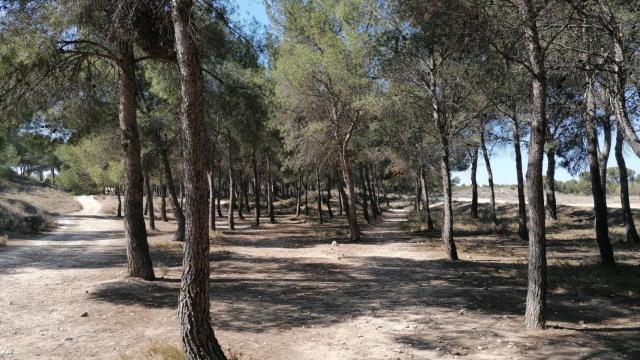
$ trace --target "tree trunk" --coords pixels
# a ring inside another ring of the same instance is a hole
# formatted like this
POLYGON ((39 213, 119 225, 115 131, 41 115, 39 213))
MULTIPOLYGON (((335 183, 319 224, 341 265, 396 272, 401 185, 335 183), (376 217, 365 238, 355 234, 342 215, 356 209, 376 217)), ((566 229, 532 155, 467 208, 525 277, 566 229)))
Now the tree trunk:
POLYGON ((117 210, 117 214, 116 216, 117 218, 121 218, 122 216, 122 203, 121 194, 120 185, 117 185, 115 188, 118 204, 117 210))
POLYGON ((478 153, 478 146, 474 144, 471 153, 471 207, 470 209, 472 218, 477 219, 478 217, 478 194, 477 175, 478 153))
POLYGON ((616 134, 615 156, 619 170, 620 192, 621 204, 625 228, 625 237, 627 242, 640 243, 640 237, 635 226, 629 200, 628 181, 628 176, 625 159, 622 151, 624 140, 622 130, 618 127, 616 134))
MULTIPOLYGON (((598 153, 599 171, 602 190, 606 198, 607 190, 607 165, 610 154, 611 147, 612 131, 610 118, 611 114, 607 111, 605 115, 604 119, 602 123, 603 127, 603 139, 604 141, 602 149, 603 150, 598 153)), ((596 150, 600 150, 599 148, 596 150)))
POLYGON ((416 175, 414 183, 414 189, 415 193, 414 200, 414 211, 419 211, 421 202, 420 200, 421 196, 421 187, 419 177, 419 173, 416 173, 416 175))
POLYGON ((375 202, 375 195, 371 184, 368 165, 365 162, 364 167, 364 174, 366 182, 366 187, 368 192, 368 196, 369 202, 371 206, 372 214, 374 219, 380 216, 380 213, 378 208, 376 207, 375 202))
POLYGON ((151 280, 155 279, 153 268, 148 246, 146 229, 143 214, 143 180, 141 166, 141 149, 138 132, 137 117, 137 91, 133 42, 130 38, 118 43, 120 59, 118 63, 119 119, 123 157, 124 186, 125 190, 124 199, 124 224, 127 247, 127 264, 129 276, 151 280))
POLYGON ((434 228, 430 208, 430 203, 429 199, 428 186, 423 165, 421 163, 420 170, 420 176, 421 186, 423 190, 422 193, 423 199, 423 206, 425 210, 425 220, 427 227, 427 231, 432 231, 434 228))
POLYGON ((232 164, 233 164, 232 152, 231 139, 229 139, 228 150, 228 158, 229 162, 228 171, 228 179, 229 183, 228 186, 229 192, 228 197, 229 195, 228 212, 228 230, 235 230, 234 215, 234 210, 236 205, 235 200, 236 202, 235 195, 235 186, 233 174, 233 168, 232 164))
POLYGON ((222 190, 221 192, 222 186, 222 171, 218 171, 217 174, 217 182, 218 186, 216 188, 216 211, 218 215, 219 218, 224 218, 224 216, 222 212, 221 206, 222 190))
POLYGON ((297 218, 300 214, 301 210, 301 199, 302 181, 302 177, 300 173, 296 182, 296 210, 295 215, 297 218))
POLYGON ((523 170, 522 171, 521 136, 519 122, 517 118, 513 118, 512 121, 513 126, 514 146, 517 181, 518 203, 518 231, 519 237, 523 240, 528 240, 527 222, 525 194, 523 170))
POLYGON ((547 165, 546 179, 545 190, 546 201, 545 208, 546 217, 552 220, 557 220, 557 208, 555 194, 555 171, 556 165, 555 154, 555 140, 550 140, 546 149, 547 165))
POLYGON ((238 215, 239 219, 244 220, 243 209, 242 194, 241 187, 242 189, 241 182, 241 177, 240 180, 236 181, 234 185, 234 187, 235 197, 234 197, 238 212, 238 215))
POLYGON ((271 224, 275 224, 275 214, 273 202, 274 193, 273 192, 273 180, 271 168, 271 162, 269 158, 267 158, 267 193, 268 211, 269 219, 271 224))
POLYGON ((372 220, 369 214, 368 207, 368 196, 364 173, 362 164, 359 167, 359 172, 361 180, 361 194, 363 213, 365 220, 368 224, 371 224, 372 220))
POLYGON ((453 237, 453 220, 452 197, 448 146, 447 144, 444 150, 444 154, 441 158, 441 172, 443 184, 443 214, 442 237, 445 254, 449 260, 458 260, 458 256, 457 251, 453 237))
POLYGON ((612 247, 611 246, 609 236, 606 196, 603 190, 602 182, 600 178, 600 165, 598 155, 598 144, 596 120, 596 105, 595 96, 593 92, 593 85, 591 76, 588 76, 587 87, 585 96, 586 102, 586 126, 591 184, 594 207, 595 223, 596 239, 599 249, 601 258, 601 262, 603 266, 611 267, 615 266, 615 261, 612 247))
POLYGON ((307 216, 309 215, 308 198, 308 179, 305 179, 304 184, 304 188, 305 192, 304 197, 305 215, 307 216))
POLYGON ((261 209, 260 200, 260 187, 259 174, 258 170, 256 153, 254 148, 252 155, 253 178, 254 190, 254 203, 255 201, 254 223, 257 228, 260 224, 260 213, 261 209))
POLYGON ((179 301, 179 314, 183 347, 187 360, 227 360, 216 338, 212 327, 210 313, 209 282, 210 266, 209 262, 208 197, 208 187, 206 181, 207 163, 206 154, 201 150, 207 148, 203 114, 203 83, 200 61, 196 42, 192 33, 192 0, 172 0, 172 15, 175 32, 175 45, 180 72, 181 90, 181 120, 183 137, 184 175, 187 188, 187 196, 185 209, 186 219, 186 240, 183 252, 183 270, 179 301))
POLYGON ((329 217, 331 218, 335 217, 334 216, 331 206, 331 179, 329 178, 327 178, 326 183, 326 189, 327 195, 326 200, 326 204, 328 211, 329 217))
POLYGON ((166 207, 166 189, 163 178, 164 177, 160 176, 160 186, 161 206, 161 217, 163 222, 168 222, 166 207))
POLYGON ((353 173, 351 159, 351 155, 348 148, 348 144, 343 144, 340 149, 340 160, 343 179, 346 189, 345 194, 348 206, 346 207, 347 217, 351 232, 350 239, 355 242, 359 242, 361 238, 360 230, 357 218, 356 205, 356 199, 355 186, 353 180, 353 173))
POLYGON ((166 185, 169 191, 175 219, 177 224, 177 229, 173 239, 175 241, 184 241, 185 237, 185 219, 181 204, 180 203, 173 176, 169 160, 167 149, 163 146, 160 149, 160 153, 166 185))
POLYGON ((144 179, 144 183, 146 195, 146 201, 148 213, 148 222, 150 230, 157 230, 155 226, 155 219, 153 199, 153 194, 151 190, 149 175, 148 171, 145 167, 144 179))
POLYGON ((484 160, 488 177, 488 181, 490 190, 490 200, 491 216, 491 220, 496 228, 498 224, 497 219, 495 197, 495 193, 492 170, 490 162, 490 158, 486 144, 484 133, 484 125, 480 135, 480 141, 484 160))
MULTIPOLYGON (((338 189, 338 198, 339 212, 339 216, 342 216, 343 214, 343 203, 344 201, 342 196, 342 192, 338 189)), ((341 186, 342 181, 339 181, 338 183, 338 187, 339 189, 341 186)))
POLYGON ((209 230, 216 230, 215 215, 215 199, 216 201, 215 193, 216 195, 215 182, 213 172, 213 166, 209 165, 209 170, 207 174, 208 183, 209 187, 209 230))
POLYGON ((547 99, 546 86, 547 81, 544 54, 540 44, 536 20, 537 16, 532 0, 518 0, 518 5, 521 17, 532 74, 532 120, 528 164, 526 176, 527 182, 529 246, 528 269, 528 283, 525 318, 524 323, 526 327, 543 329, 546 325, 547 266, 546 261, 544 202, 543 193, 542 170, 545 138, 547 133, 546 101, 547 99))
POLYGON ((316 176, 317 194, 317 203, 318 219, 320 224, 323 224, 322 207, 322 195, 320 179, 318 168, 316 166, 315 172, 316 176))

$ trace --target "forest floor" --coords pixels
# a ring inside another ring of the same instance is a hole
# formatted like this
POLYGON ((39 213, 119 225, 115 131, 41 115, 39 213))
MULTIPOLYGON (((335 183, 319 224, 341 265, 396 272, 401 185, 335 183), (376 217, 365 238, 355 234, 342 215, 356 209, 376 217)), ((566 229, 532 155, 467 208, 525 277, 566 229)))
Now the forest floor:
MULTIPOLYGON (((598 252, 593 236, 591 210, 584 208, 560 206, 560 221, 548 223, 549 294, 547 331, 525 330, 522 325, 526 288, 526 243, 517 238, 514 204, 499 205, 501 223, 497 230, 482 221, 488 217, 484 208, 479 221, 468 218, 468 204, 456 203, 455 234, 461 261, 452 263, 443 259, 438 231, 425 233, 417 215, 403 203, 393 203, 378 222, 363 227, 364 237, 360 244, 343 243, 348 229, 341 216, 319 226, 314 216, 296 218, 278 208, 277 225, 264 222, 258 230, 251 227, 249 220, 239 221, 235 232, 226 232, 226 219, 217 219, 220 230, 212 247, 211 278, 212 316, 216 333, 223 346, 246 360, 363 359, 639 359, 640 355, 640 247, 621 242, 619 211, 612 209, 612 238, 619 267, 611 272, 597 266, 598 252)), ((181 246, 170 241, 174 224, 155 221, 161 230, 149 233, 157 281, 150 282, 125 278, 126 258, 121 220, 100 214, 104 202, 92 197, 77 197, 84 210, 58 219, 60 226, 51 233, 36 238, 10 240, 0 251, 0 359, 115 359, 134 354, 153 343, 179 344, 176 309, 181 269, 181 246)), ((437 224, 439 209, 433 209, 437 224)))

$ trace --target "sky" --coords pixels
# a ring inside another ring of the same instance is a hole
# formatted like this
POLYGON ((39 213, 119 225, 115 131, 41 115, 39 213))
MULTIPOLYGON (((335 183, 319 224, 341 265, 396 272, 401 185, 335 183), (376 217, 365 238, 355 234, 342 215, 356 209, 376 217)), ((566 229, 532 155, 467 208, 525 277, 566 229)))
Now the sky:
MULTIPOLYGON (((506 146, 493 149, 490 158, 494 180, 495 184, 517 184, 515 168, 515 154, 512 146, 506 146)), ((269 20, 267 16, 263 0, 237 0, 238 11, 235 16, 244 21, 249 22, 255 19, 258 22, 265 25, 269 25, 269 20)), ((640 160, 625 144, 624 153, 627 167, 633 170, 637 173, 640 173, 640 160)), ((479 185, 488 185, 486 168, 481 155, 478 162, 477 180, 479 185)), ((453 177, 459 178, 461 184, 470 184, 470 169, 462 172, 454 172, 453 177)), ((557 181, 565 181, 573 178, 566 170, 558 166, 555 175, 557 181)), ((613 152, 616 141, 615 132, 612 137, 612 151, 608 161, 608 167, 617 167, 616 161, 613 152)), ((523 170, 526 174, 527 154, 526 149, 522 149, 523 163, 523 170)), ((546 173, 546 158, 543 169, 546 173)))

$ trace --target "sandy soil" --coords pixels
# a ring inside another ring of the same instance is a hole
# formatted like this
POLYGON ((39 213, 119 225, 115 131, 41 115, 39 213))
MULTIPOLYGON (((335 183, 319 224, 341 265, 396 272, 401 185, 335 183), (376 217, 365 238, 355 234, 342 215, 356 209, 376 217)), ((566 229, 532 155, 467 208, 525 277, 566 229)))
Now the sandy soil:
MULTIPOLYGON (((639 278, 637 249, 616 245, 621 268, 629 282, 620 288, 607 283, 594 284, 593 278, 605 275, 590 265, 597 252, 592 239, 566 236, 567 226, 549 229, 550 263, 549 330, 528 332, 521 326, 526 288, 526 245, 509 234, 504 236, 483 232, 483 224, 457 226, 456 236, 463 261, 452 263, 442 260, 437 233, 413 232, 406 227, 407 209, 393 208, 376 224, 364 227, 365 239, 361 244, 342 244, 347 228, 341 218, 320 226, 310 218, 278 215, 278 224, 265 224, 254 230, 247 221, 239 221, 235 233, 224 232, 225 218, 217 221, 224 234, 212 247, 212 318, 222 346, 243 354, 241 358, 258 360, 359 359, 640 359, 640 306, 635 279, 639 278)), ((155 341, 179 344, 176 309, 180 272, 180 249, 168 242, 174 225, 157 221, 160 231, 149 234, 158 281, 148 282, 124 278, 126 262, 121 220, 99 214, 102 206, 94 197, 78 197, 84 210, 62 218, 56 231, 36 239, 11 241, 0 253, 0 359, 117 359, 155 341)), ((565 212, 561 216, 582 221, 586 214, 565 212)))

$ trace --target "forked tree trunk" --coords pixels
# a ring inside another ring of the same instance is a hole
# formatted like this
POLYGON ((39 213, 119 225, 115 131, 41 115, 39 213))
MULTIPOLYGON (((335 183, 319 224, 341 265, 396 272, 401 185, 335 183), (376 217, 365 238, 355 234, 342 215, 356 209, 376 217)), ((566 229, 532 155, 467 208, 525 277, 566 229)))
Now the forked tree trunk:
POLYGON ((432 231, 434 228, 430 208, 429 194, 428 189, 428 185, 423 165, 421 163, 420 172, 420 179, 422 188, 423 204, 425 211, 425 220, 427 227, 427 231, 432 231))
POLYGON ((488 177, 488 182, 490 190, 490 201, 491 219, 495 227, 498 225, 497 218, 496 210, 495 193, 492 170, 491 166, 489 153, 487 148, 485 139, 484 134, 484 126, 480 134, 480 141, 484 160, 488 177))
POLYGON ((209 166, 209 171, 208 169, 207 177, 209 188, 209 214, 208 212, 209 220, 209 230, 216 230, 215 215, 215 195, 216 193, 214 176, 213 175, 213 166, 209 166))
POLYGON ((513 127, 514 145, 517 181, 518 205, 518 231, 519 237, 523 240, 528 240, 527 222, 524 180, 522 166, 521 143, 521 139, 520 128, 518 119, 514 117, 512 120, 513 127))
POLYGON ((157 230, 155 226, 155 219, 153 199, 153 195, 150 184, 149 174, 147 169, 145 169, 144 178, 144 183, 146 195, 146 201, 148 213, 148 222, 150 230, 157 230))
POLYGON ((320 179, 318 168, 316 166, 315 172, 316 176, 317 194, 317 203, 318 219, 320 224, 323 224, 322 207, 322 195, 320 179))
POLYGON ((593 85, 591 76, 589 76, 585 97, 586 101, 586 127, 591 184, 592 193, 594 204, 595 225, 596 239, 600 253, 602 266, 611 267, 615 266, 615 260, 609 237, 608 221, 606 199, 602 184, 600 177, 600 165, 598 155, 598 145, 596 119, 596 106, 595 95, 593 91, 593 85))
POLYGON ((359 242, 361 239, 361 234, 357 218, 356 205, 356 199, 355 186, 353 180, 353 173, 350 153, 347 142, 340 147, 340 160, 343 179, 346 189, 344 194, 346 197, 346 204, 349 205, 345 208, 350 229, 350 239, 355 242, 359 242))
POLYGON ((177 229, 173 241, 184 241, 185 237, 185 217, 178 196, 170 164, 167 150, 164 146, 160 148, 160 154, 163 167, 163 171, 166 185, 169 191, 175 219, 177 224, 177 229))
POLYGON ((260 213, 261 209, 260 200, 260 187, 259 174, 258 170, 256 153, 254 148, 252 155, 253 178, 254 200, 255 211, 254 214, 254 223, 257 228, 260 224, 260 213))
POLYGON ((124 224, 127 247, 127 258, 128 276, 137 277, 149 280, 155 279, 154 273, 147 240, 147 235, 143 213, 143 181, 141 165, 141 149, 138 132, 137 117, 137 91, 133 43, 132 39, 120 40, 118 46, 120 58, 118 62, 119 123, 123 153, 124 191, 124 224))
POLYGON ((470 210, 471 214, 471 217, 475 219, 478 218, 478 194, 477 175, 478 153, 478 145, 473 145, 471 152, 471 206, 470 210))
POLYGON ((184 167, 188 196, 185 208, 187 221, 184 251, 182 280, 179 299, 179 311, 183 349, 188 360, 227 360, 219 344, 212 329, 210 313, 209 283, 210 266, 209 261, 209 243, 207 195, 208 191, 206 180, 207 162, 205 153, 200 150, 207 148, 203 115, 203 83, 200 61, 196 42, 192 33, 193 5, 192 0, 172 0, 172 15, 175 31, 175 45, 180 72, 182 102, 181 111, 181 120, 184 143, 184 167))
POLYGON ((545 222, 542 171, 545 138, 547 133, 547 125, 546 104, 547 96, 546 89, 547 81, 544 55, 540 42, 536 20, 537 14, 532 0, 517 0, 524 33, 532 75, 532 118, 528 164, 526 176, 527 181, 529 245, 528 266, 528 284, 525 316, 524 323, 526 327, 543 329, 546 325, 547 271, 545 237, 545 222))
POLYGON ((545 183, 545 194, 546 198, 545 211, 547 218, 553 220, 557 220, 557 209, 555 193, 555 170, 556 166, 555 153, 555 140, 549 140, 546 150, 547 164, 547 169, 545 183))
POLYGON ((625 159, 624 160, 623 149, 624 137, 620 128, 618 128, 616 132, 615 159, 616 157, 617 165, 619 170, 620 192, 621 204, 625 229, 625 238, 627 242, 640 243, 640 237, 635 226, 629 200, 628 181, 628 176, 625 159))

